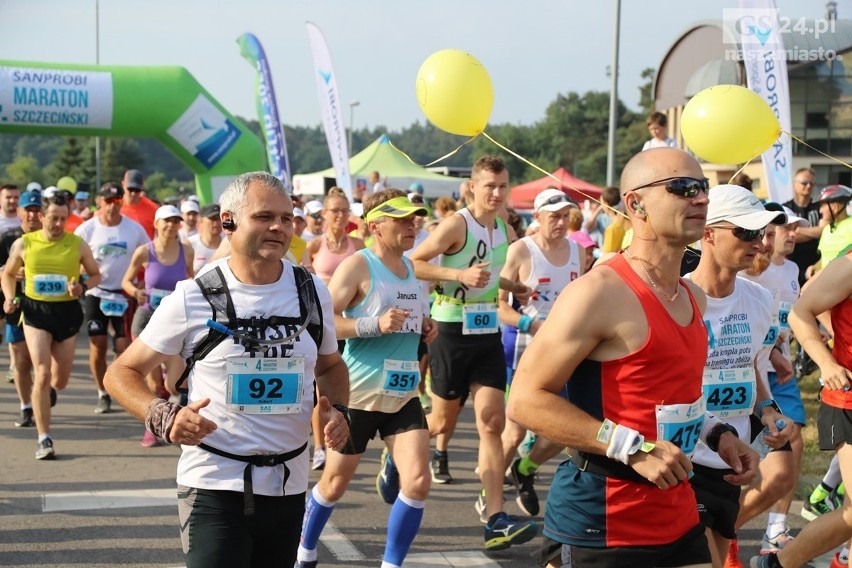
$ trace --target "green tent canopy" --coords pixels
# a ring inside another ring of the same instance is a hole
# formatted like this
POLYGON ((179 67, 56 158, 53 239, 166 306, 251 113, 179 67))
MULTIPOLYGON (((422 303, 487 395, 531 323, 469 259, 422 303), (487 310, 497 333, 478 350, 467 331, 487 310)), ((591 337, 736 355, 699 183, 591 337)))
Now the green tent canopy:
MULTIPOLYGON (((407 190, 411 184, 416 182, 423 185, 426 196, 432 198, 452 194, 458 191, 462 179, 435 173, 411 162, 401 150, 394 146, 387 135, 383 135, 350 159, 350 173, 354 181, 361 179, 368 180, 371 172, 378 171, 382 180, 387 179, 386 187, 407 190)), ((334 185, 335 173, 333 167, 321 171, 305 174, 298 174, 293 177, 294 191, 303 195, 323 196, 328 188, 334 185)))

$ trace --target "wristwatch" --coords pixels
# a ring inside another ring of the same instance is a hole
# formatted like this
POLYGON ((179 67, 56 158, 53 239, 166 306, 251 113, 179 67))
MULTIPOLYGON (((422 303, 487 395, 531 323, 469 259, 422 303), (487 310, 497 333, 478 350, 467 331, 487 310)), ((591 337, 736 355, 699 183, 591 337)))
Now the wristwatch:
POLYGON ((762 413, 765 408, 770 407, 774 408, 779 414, 783 414, 777 402, 773 399, 767 399, 757 404, 755 411, 755 413, 758 418, 762 417, 762 413))
POLYGON ((718 445, 721 435, 726 432, 731 432, 734 436, 738 437, 738 432, 734 426, 726 423, 719 423, 713 427, 707 435, 705 444, 714 452, 718 452, 718 445))
POLYGON ((351 426, 351 418, 349 409, 346 405, 340 404, 333 404, 332 407, 339 411, 343 416, 348 426, 351 426))

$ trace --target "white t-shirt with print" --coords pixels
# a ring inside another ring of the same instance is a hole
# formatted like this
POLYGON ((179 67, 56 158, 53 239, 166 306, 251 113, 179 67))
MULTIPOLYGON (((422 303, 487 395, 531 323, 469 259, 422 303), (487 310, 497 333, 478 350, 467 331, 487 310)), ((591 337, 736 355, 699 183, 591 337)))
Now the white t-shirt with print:
MULTIPOLYGON (((252 356, 243 346, 231 340, 223 341, 202 360, 197 361, 187 380, 189 404, 209 397, 211 404, 200 410, 200 414, 216 423, 218 428, 203 440, 210 446, 236 455, 281 454, 297 449, 308 441, 311 429, 311 416, 314 404, 314 371, 318 353, 326 355, 337 351, 333 308, 329 292, 320 279, 314 276, 313 280, 321 303, 324 330, 322 344, 318 349, 307 330, 301 333, 288 349, 277 345, 265 354, 258 352, 257 357, 288 359, 303 357, 304 369, 297 412, 288 414, 246 414, 229 409, 226 400, 228 385, 226 359, 252 356)), ((178 283, 175 291, 164 299, 139 337, 144 344, 162 354, 189 357, 196 345, 206 337, 209 330, 205 322, 212 317, 212 309, 194 280, 186 280, 178 283)), ((224 260, 212 264, 221 268, 239 318, 280 316, 299 318, 299 305, 292 265, 284 260, 282 276, 275 284, 251 285, 239 282, 224 260)), ((183 446, 177 472, 177 483, 197 488, 242 492, 245 463, 219 456, 195 446, 183 446)), ((253 492, 258 495, 281 496, 284 478, 284 465, 252 468, 253 492)), ((307 450, 287 463, 290 474, 286 486, 286 495, 297 494, 307 491, 309 454, 307 450)), ((292 331, 283 326, 267 329, 266 338, 282 337, 292 331)))
POLYGON ((80 237, 89 245, 98 264, 102 279, 99 285, 86 291, 88 295, 106 299, 112 299, 117 295, 121 295, 121 284, 126 272, 130 265, 133 253, 138 247, 149 242, 149 238, 143 227, 135 221, 123 216, 118 224, 114 226, 104 225, 97 216, 84 222, 75 230, 75 234, 80 237))

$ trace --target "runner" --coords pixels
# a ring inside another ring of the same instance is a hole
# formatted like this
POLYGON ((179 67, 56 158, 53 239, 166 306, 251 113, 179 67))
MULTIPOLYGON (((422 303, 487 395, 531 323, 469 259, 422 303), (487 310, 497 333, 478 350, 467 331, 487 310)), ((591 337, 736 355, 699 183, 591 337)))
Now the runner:
POLYGON ((41 213, 42 229, 27 233, 13 243, 2 277, 2 286, 5 298, 4 307, 5 314, 12 314, 19 308, 16 299, 16 274, 23 265, 25 274, 24 295, 20 300, 25 338, 34 370, 32 393, 33 412, 38 433, 38 444, 35 454, 36 460, 50 460, 56 457, 50 432, 51 408, 51 391, 64 389, 70 377, 76 343, 76 337, 83 320, 79 299, 86 291, 88 282, 96 286, 100 281, 100 273, 90 248, 81 238, 63 230, 70 210, 70 203, 57 196, 43 201, 41 213), (81 264, 89 280, 82 281, 80 275, 81 264))
POLYGON ((237 177, 221 196, 223 224, 232 244, 232 254, 196 280, 183 281, 164 299, 139 337, 108 370, 106 382, 113 396, 155 436, 183 446, 177 474, 181 538, 188 568, 231 568, 235 566, 294 566, 309 474, 307 449, 315 381, 319 388, 326 444, 340 450, 348 437, 348 372, 336 349, 332 305, 326 289, 302 269, 282 260, 292 234, 292 204, 281 181, 265 172, 252 172, 237 177), (180 354, 195 361, 186 381, 189 404, 183 408, 153 395, 143 377, 170 355, 180 354), (206 323, 214 317, 224 330, 214 332, 206 323), (203 342, 205 355, 195 350, 203 342))
POLYGON ((365 196, 366 221, 373 237, 373 245, 344 260, 334 273, 329 287, 334 305, 338 337, 348 340, 343 358, 350 370, 350 389, 351 435, 342 453, 329 453, 321 479, 314 487, 308 500, 297 564, 297 568, 314 568, 317 564, 317 545, 321 532, 350 483, 369 441, 378 433, 386 445, 382 458, 383 469, 376 482, 381 497, 391 506, 382 568, 400 568, 420 527, 429 488, 429 437, 425 417, 418 398, 416 386, 421 379, 418 369, 417 348, 422 333, 428 342, 433 339, 438 329, 428 317, 428 305, 411 263, 402 254, 413 246, 415 234, 414 216, 426 216, 427 210, 410 202, 400 190, 386 189, 365 196))
POLYGON ((217 203, 201 208, 198 224, 198 232, 187 239, 194 251, 193 270, 194 274, 199 274, 203 267, 214 260, 214 256, 222 243, 226 241, 222 236, 222 227, 220 217, 221 208, 217 203))
MULTIPOLYGON (((139 306, 134 314, 131 331, 133 340, 138 338, 162 300, 173 291, 179 281, 193 277, 192 263, 193 255, 192 247, 187 243, 179 241, 179 231, 182 220, 179 209, 171 205, 165 205, 158 208, 154 217, 155 239, 147 244, 139 246, 134 252, 122 282, 122 289, 130 297, 135 299, 139 306), (143 287, 137 287, 134 283, 141 268, 145 268, 143 287)), ((178 355, 166 357, 164 363, 165 371, 172 384, 180 377, 185 367, 184 360, 178 355)), ((149 388, 154 395, 161 395, 169 392, 164 383, 164 378, 160 367, 155 367, 146 378, 149 388)), ((159 440, 146 430, 143 435, 141 445, 146 448, 159 445, 159 440)))
POLYGON ((121 282, 131 260, 132 253, 140 246, 149 242, 148 236, 142 226, 121 214, 124 190, 115 183, 107 182, 99 190, 97 200, 98 209, 93 217, 76 229, 75 234, 83 238, 92 250, 99 265, 102 278, 100 285, 90 287, 84 299, 84 305, 89 342, 89 366, 99 394, 94 413, 108 413, 111 409, 111 399, 104 387, 103 380, 107 365, 108 335, 112 327, 114 353, 119 356, 129 344, 130 326, 125 324, 125 316, 130 305, 121 288, 121 282))
POLYGON ((707 212, 707 181, 697 161, 685 152, 661 147, 636 154, 625 166, 621 179, 623 198, 635 235, 629 254, 620 252, 572 283, 564 290, 520 361, 509 397, 509 417, 537 434, 574 449, 572 458, 559 466, 548 496, 543 535, 571 547, 572 567, 710 566, 711 557, 696 508, 695 495, 687 479, 693 467, 689 459, 699 438, 720 454, 736 473, 729 476, 732 482, 749 482, 756 468, 757 455, 711 416, 705 417, 701 383, 708 335, 700 314, 705 302, 703 291, 677 277, 685 246, 702 236, 707 212), (569 401, 559 395, 568 380, 569 401))
POLYGON ((538 525, 532 521, 519 521, 503 513, 503 481, 505 466, 500 436, 505 423, 505 406, 506 370, 502 355, 501 335, 497 318, 497 296, 500 288, 510 291, 522 306, 528 301, 531 291, 526 285, 498 277, 505 263, 508 242, 505 223, 497 216, 508 194, 508 170, 500 158, 485 156, 475 163, 468 184, 473 196, 473 203, 443 220, 411 256, 418 278, 436 281, 437 298, 432 309, 432 317, 438 322, 439 336, 429 347, 433 408, 428 418, 430 436, 443 434, 432 460, 432 479, 437 483, 451 482, 447 450, 450 435, 455 427, 464 399, 471 394, 480 440, 478 462, 479 473, 485 493, 487 522, 484 531, 485 550, 496 550, 531 540, 538 532, 538 525), (428 262, 440 256, 440 266, 428 262))

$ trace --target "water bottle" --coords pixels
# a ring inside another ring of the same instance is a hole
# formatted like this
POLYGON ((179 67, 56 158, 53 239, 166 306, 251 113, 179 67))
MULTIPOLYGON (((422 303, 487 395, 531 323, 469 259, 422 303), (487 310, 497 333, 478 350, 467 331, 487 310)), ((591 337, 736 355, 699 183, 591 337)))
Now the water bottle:
MULTIPOLYGON (((761 460, 765 459, 768 454, 772 449, 765 443, 765 438, 770 435, 770 431, 768 427, 764 427, 751 444, 752 449, 758 452, 761 460)), ((786 426, 786 422, 782 419, 778 419, 775 423, 776 427, 780 430, 786 426)))

